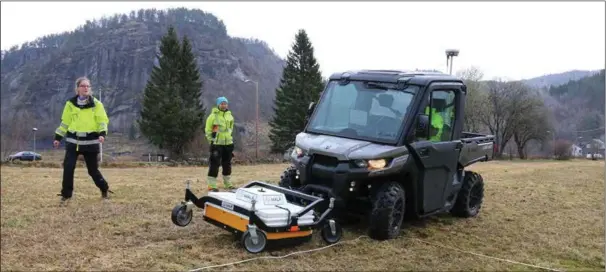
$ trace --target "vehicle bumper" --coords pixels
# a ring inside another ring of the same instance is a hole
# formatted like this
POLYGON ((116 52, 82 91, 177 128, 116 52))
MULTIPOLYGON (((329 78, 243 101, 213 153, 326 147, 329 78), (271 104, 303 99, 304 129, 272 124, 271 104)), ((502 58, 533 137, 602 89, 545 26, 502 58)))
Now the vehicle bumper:
POLYGON ((293 164, 298 172, 299 179, 303 188, 303 192, 308 193, 314 192, 326 195, 327 194, 335 198, 335 205, 338 207, 342 206, 346 201, 360 196, 362 192, 368 191, 368 180, 374 177, 371 171, 365 168, 360 168, 351 162, 338 162, 331 164, 323 164, 316 161, 313 155, 306 155, 299 158, 293 158, 293 164))

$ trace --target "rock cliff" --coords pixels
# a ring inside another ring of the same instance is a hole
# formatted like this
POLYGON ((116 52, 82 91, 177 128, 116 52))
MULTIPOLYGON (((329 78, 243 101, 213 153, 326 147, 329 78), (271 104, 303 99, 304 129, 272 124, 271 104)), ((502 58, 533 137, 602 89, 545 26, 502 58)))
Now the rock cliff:
POLYGON ((239 122, 252 121, 255 115, 255 84, 243 82, 247 79, 259 81, 260 113, 262 119, 267 119, 272 113, 273 100, 285 62, 262 41, 230 37, 223 22, 213 15, 199 10, 180 9, 158 10, 138 10, 88 22, 73 31, 49 35, 2 52, 1 77, 1 111, 3 128, 16 118, 27 118, 40 130, 38 135, 52 134, 59 122, 64 101, 74 94, 74 81, 77 77, 85 75, 91 78, 95 97, 101 97, 110 117, 110 131, 128 133, 139 113, 140 102, 146 82, 155 62, 160 40, 170 24, 174 26, 180 38, 186 34, 190 40, 204 81, 203 100, 206 108, 212 107, 216 97, 222 95, 229 98, 231 108, 239 122))

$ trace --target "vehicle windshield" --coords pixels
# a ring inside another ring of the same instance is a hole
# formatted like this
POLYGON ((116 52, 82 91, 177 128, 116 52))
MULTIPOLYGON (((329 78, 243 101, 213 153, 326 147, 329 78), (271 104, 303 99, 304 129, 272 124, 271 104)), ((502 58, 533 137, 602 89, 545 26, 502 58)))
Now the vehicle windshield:
POLYGON ((351 81, 345 84, 334 81, 330 81, 322 98, 316 109, 307 129, 310 133, 318 133, 383 143, 395 143, 414 95, 418 91, 418 86, 407 86, 403 89, 397 89, 395 84, 380 82, 373 82, 351 81))

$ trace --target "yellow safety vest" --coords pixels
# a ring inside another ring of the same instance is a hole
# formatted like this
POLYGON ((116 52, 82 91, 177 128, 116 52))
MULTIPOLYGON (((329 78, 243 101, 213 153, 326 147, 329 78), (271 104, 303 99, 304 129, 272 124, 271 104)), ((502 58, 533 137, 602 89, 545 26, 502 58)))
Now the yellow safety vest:
POLYGON ((206 121, 205 130, 205 135, 208 141, 215 145, 228 145, 233 144, 233 140, 232 133, 234 125, 234 119, 231 111, 221 111, 216 107, 212 109, 212 110, 206 121), (217 132, 213 139, 213 132, 217 132))
MULTIPOLYGON (((429 140, 433 142, 437 142, 441 141, 443 126, 444 125, 442 116, 433 108, 431 110, 431 120, 430 122, 432 127, 437 130, 437 131, 436 135, 432 136, 431 135, 429 140)), ((429 112, 430 107, 426 107, 425 110, 425 114, 429 116, 430 110, 429 112)))
POLYGON ((78 105, 77 101, 78 97, 76 96, 66 102, 62 114, 60 126, 55 130, 55 140, 60 140, 65 137, 66 142, 72 143, 78 145, 90 145, 99 143, 98 136, 106 136, 108 128, 109 120, 103 105, 101 102, 92 96, 88 98, 88 103, 84 105, 78 105))

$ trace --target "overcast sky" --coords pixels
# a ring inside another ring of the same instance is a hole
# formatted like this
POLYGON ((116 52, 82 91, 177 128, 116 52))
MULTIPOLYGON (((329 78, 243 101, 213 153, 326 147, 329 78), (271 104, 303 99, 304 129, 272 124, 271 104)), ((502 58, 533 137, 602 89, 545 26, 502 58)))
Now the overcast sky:
POLYGON ((165 9, 178 7, 197 8, 214 14, 226 24, 229 36, 252 37, 265 41, 282 57, 286 57, 298 29, 305 28, 315 48, 315 53, 325 77, 334 72, 352 69, 431 69, 446 70, 445 48, 458 48, 461 52, 454 62, 454 70, 477 65, 485 74, 485 78, 501 77, 507 79, 521 79, 576 69, 605 69, 605 2, 574 3, 570 2, 536 3, 512 2, 485 3, 475 2, 458 3, 438 2, 417 3, 407 2, 258 2, 83 2, 3 2, 1 4, 1 46, 3 50, 46 34, 72 30, 87 20, 143 8, 165 9))

